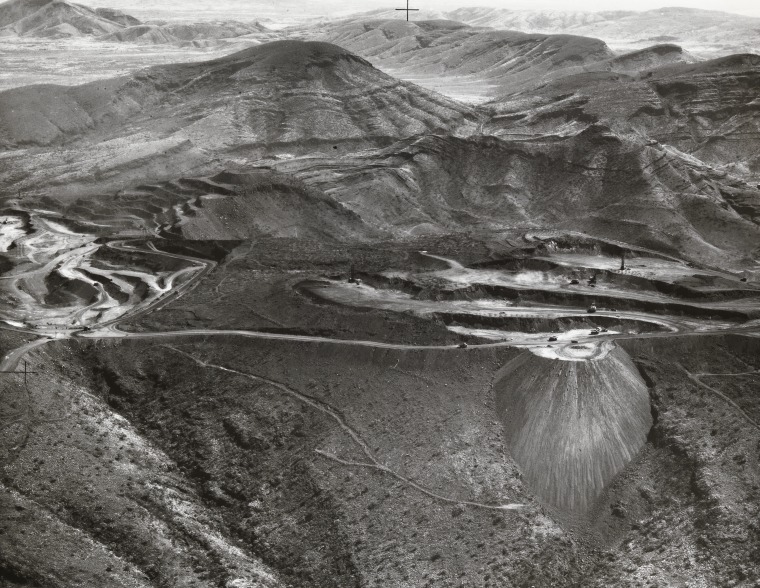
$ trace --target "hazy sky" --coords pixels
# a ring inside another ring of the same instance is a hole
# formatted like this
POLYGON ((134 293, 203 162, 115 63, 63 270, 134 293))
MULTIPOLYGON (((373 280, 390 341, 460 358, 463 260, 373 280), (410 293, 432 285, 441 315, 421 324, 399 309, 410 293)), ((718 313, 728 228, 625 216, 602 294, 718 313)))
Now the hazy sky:
MULTIPOLYGON (((278 14, 283 16, 343 14, 385 8, 404 7, 406 0, 77 0, 81 3, 96 7, 114 7, 137 16, 160 13, 168 18, 172 12, 179 17, 190 17, 194 14, 200 19, 208 18, 212 14, 230 18, 240 18, 246 16, 251 19, 262 17, 271 17, 278 14)), ((633 10, 646 10, 672 6, 679 6, 732 12, 760 17, 760 0, 639 0, 632 2, 628 0, 575 0, 571 2, 559 0, 410 0, 410 7, 436 11, 468 6, 487 6, 517 9, 544 9, 568 11, 633 10)))

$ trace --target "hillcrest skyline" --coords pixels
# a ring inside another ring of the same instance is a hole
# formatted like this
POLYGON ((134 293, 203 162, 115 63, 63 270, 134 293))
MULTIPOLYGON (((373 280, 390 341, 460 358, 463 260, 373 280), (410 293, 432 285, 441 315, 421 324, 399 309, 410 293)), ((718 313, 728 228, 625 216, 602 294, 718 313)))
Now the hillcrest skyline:
MULTIPOLYGON (((82 4, 89 6, 114 8, 146 18, 170 18, 173 14, 184 20, 192 15, 198 20, 219 19, 265 18, 275 20, 291 20, 310 16, 337 17, 357 13, 388 9, 405 8, 405 1, 386 0, 379 2, 367 2, 363 0, 349 0, 345 2, 330 0, 323 2, 296 0, 283 0, 275 5, 265 2, 247 2, 243 0, 224 0, 218 3, 207 0, 193 0, 187 3, 176 0, 159 0, 155 2, 144 0, 82 0, 82 4)), ((495 0, 443 0, 436 2, 420 0, 411 0, 410 7, 420 11, 410 15, 410 20, 423 20, 438 13, 457 9, 481 7, 525 11, 592 12, 626 11, 639 12, 664 8, 688 8, 740 14, 760 18, 760 5, 744 0, 728 0, 722 3, 706 0, 669 1, 643 0, 632 9, 630 3, 617 0, 610 2, 600 2, 596 0, 586 0, 576 3, 570 8, 567 3, 556 0, 519 1, 506 3, 495 0)), ((405 12, 398 12, 398 18, 405 18, 405 12)))

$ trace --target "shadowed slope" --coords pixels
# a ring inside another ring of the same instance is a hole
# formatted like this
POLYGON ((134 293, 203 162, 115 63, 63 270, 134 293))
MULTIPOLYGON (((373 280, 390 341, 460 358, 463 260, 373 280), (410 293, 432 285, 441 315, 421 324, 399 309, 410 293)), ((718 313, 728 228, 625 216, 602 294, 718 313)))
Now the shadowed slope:
POLYGON ((508 444, 515 459, 519 463, 530 486, 543 501, 569 512, 585 512, 615 475, 627 465, 643 445, 652 424, 647 388, 627 354, 618 347, 604 357, 593 361, 564 361, 541 358, 529 352, 520 355, 500 370, 494 385, 499 413, 504 423, 508 444))
POLYGON ((407 140, 372 156, 345 158, 316 167, 308 161, 278 162, 277 170, 293 174, 344 203, 371 226, 411 234, 455 231, 468 227, 491 230, 514 227, 564 228, 624 241, 671 254, 685 254, 691 259, 717 264, 755 254, 759 242, 760 228, 748 219, 760 211, 760 191, 746 186, 733 187, 712 171, 666 151, 642 144, 641 140, 623 138, 598 125, 573 137, 503 141, 490 137, 425 137, 407 140), (335 180, 339 168, 341 181, 335 180))
POLYGON ((64 199, 45 196, 38 199, 30 196, 26 201, 33 206, 54 212, 97 236, 133 235, 147 230, 169 238, 234 240, 259 238, 263 236, 308 238, 323 242, 359 240, 375 237, 381 234, 365 225, 357 215, 325 193, 307 185, 293 177, 277 173, 265 168, 257 168, 245 173, 223 172, 210 177, 181 177, 169 182, 142 184, 114 193, 81 195, 75 199, 64 199))
POLYGON ((698 60, 680 47, 680 46, 672 44, 661 44, 620 55, 608 61, 611 70, 619 72, 636 72, 672 64, 687 63, 692 63, 698 60))

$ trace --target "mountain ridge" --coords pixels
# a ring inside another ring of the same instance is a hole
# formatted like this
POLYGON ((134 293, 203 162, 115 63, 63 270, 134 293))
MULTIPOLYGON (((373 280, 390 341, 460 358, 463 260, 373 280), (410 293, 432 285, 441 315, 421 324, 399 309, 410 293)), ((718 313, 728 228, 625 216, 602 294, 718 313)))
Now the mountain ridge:
POLYGON ((339 44, 363 56, 378 67, 396 76, 423 84, 432 89, 444 83, 481 85, 477 91, 487 94, 497 87, 523 84, 568 67, 580 67, 615 57, 608 47, 598 39, 568 35, 546 35, 470 27, 454 21, 438 20, 408 22, 396 20, 367 20, 356 21, 348 19, 301 32, 301 36, 339 44))
POLYGON ((256 21, 249 23, 225 20, 212 22, 186 23, 168 22, 144 23, 132 16, 114 8, 92 8, 64 0, 8 0, 0 5, 0 37, 22 37, 58 39, 88 37, 104 42, 129 42, 143 44, 168 44, 191 47, 205 47, 217 45, 246 36, 248 42, 257 42, 262 38, 268 40, 273 36, 271 31, 256 21))
POLYGON ((13 35, 39 37, 61 37, 85 35, 101 35, 115 32, 126 26, 139 25, 140 21, 120 11, 109 9, 92 9, 85 6, 68 2, 64 0, 9 0, 0 5, 0 36, 13 35))
POLYGON ((186 134, 192 127, 194 140, 209 143, 232 135, 266 146, 286 143, 298 148, 297 143, 317 139, 326 141, 349 139, 362 143, 386 140, 446 127, 451 122, 462 124, 477 118, 469 108, 382 73, 363 59, 338 46, 319 42, 277 41, 246 49, 211 61, 151 67, 131 75, 72 87, 30 86, 0 92, 0 143, 6 146, 32 144, 43 145, 89 133, 102 124, 114 125, 133 117, 132 125, 141 124, 151 130, 162 112, 173 119, 183 120, 186 134), (248 112, 237 109, 235 122, 228 120, 215 129, 200 122, 210 115, 220 122, 229 115, 231 104, 256 106, 248 112), (380 107, 386 99, 403 108, 397 112, 380 107), (283 123, 285 111, 290 113, 287 124, 283 123), (157 108, 159 112, 149 113, 150 108, 157 108))
MULTIPOLYGON (((206 62, 151 67, 129 76, 74 87, 32 86, 0 93, 0 142, 9 149, 8 170, 0 179, 16 190, 53 190, 63 198, 115 192, 129 186, 150 185, 269 167, 312 188, 352 214, 350 232, 360 240, 372 236, 456 232, 469 228, 489 232, 504 226, 535 226, 557 229, 576 227, 611 238, 622 235, 631 243, 672 254, 686 245, 695 257, 716 263, 717 256, 753 251, 760 218, 760 197, 743 178, 709 166, 691 138, 682 136, 689 119, 715 108, 715 84, 723 84, 723 119, 757 125, 756 108, 740 112, 752 90, 757 58, 739 56, 705 63, 668 65, 636 76, 600 71, 550 80, 537 93, 515 94, 481 108, 468 107, 382 73, 363 58, 335 44, 290 40, 261 45, 206 62), (691 102, 678 96, 684 84, 698 84, 704 97, 691 102), (655 124, 671 133, 651 139, 655 124), (735 86, 728 87, 726 72, 738 72, 735 86), (590 88, 605 90, 595 97, 582 94, 590 88), (715 228, 721 223, 732 228, 730 235, 715 228), (59 157, 61 143, 68 151, 66 162, 59 157), (669 117, 669 127, 662 127, 657 117, 669 117)), ((746 135, 743 145, 729 140, 714 144, 715 159, 733 151, 752 155, 755 141, 746 135)), ((224 226, 200 218, 185 228, 193 234, 223 236, 224 226)), ((287 190, 277 192, 294 203, 303 198, 310 205, 315 195, 287 190)), ((331 235, 337 237, 341 216, 330 213, 331 235)), ((256 207, 244 200, 235 205, 255 214, 256 207)), ((224 211, 227 204, 213 201, 208 207, 224 211)), ((277 209, 276 199, 258 211, 277 209)), ((247 234, 242 228, 234 228, 234 236, 247 234)), ((676 47, 663 50, 680 55, 676 47)))
POLYGON ((641 11, 616 11, 594 12, 513 10, 496 8, 464 8, 446 13, 448 17, 476 26, 486 26, 551 34, 568 33, 601 38, 616 49, 635 49, 658 43, 671 42, 684 46, 686 50, 706 56, 713 56, 749 52, 760 52, 760 18, 717 11, 678 7, 641 11))
POLYGON ((727 56, 705 61, 672 63, 639 72, 581 72, 548 80, 543 85, 526 91, 519 89, 492 102, 496 112, 494 133, 499 134, 564 134, 598 122, 623 132, 632 132, 674 147, 706 162, 735 172, 745 177, 754 177, 760 168, 757 151, 760 146, 760 112, 756 89, 760 83, 760 56, 748 54, 727 56))

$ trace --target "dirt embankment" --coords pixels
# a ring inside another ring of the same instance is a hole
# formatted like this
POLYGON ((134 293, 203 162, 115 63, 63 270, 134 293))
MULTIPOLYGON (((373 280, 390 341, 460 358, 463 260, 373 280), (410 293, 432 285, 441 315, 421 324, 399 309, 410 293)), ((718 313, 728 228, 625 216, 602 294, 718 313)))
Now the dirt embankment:
MULTIPOLYGON (((398 276, 388 277, 380 275, 362 275, 368 284, 378 287, 391 288, 409 293, 420 299, 437 300, 468 300, 486 298, 532 303, 584 307, 595 304, 599 307, 630 311, 638 311, 701 318, 711 317, 719 319, 744 321, 750 318, 749 311, 717 308, 680 301, 675 297, 671 301, 650 300, 621 296, 605 295, 602 291, 591 293, 575 291, 570 289, 554 290, 487 284, 475 284, 464 287, 456 287, 449 283, 441 280, 425 284, 413 279, 406 279, 398 276)), ((666 287, 662 281, 662 288, 654 288, 649 291, 669 290, 668 294, 677 295, 683 294, 686 288, 677 286, 666 287)), ((690 296, 703 297, 702 293, 692 289, 687 289, 690 296)), ((728 292, 727 299, 742 295, 728 292)), ((724 300, 719 292, 717 297, 724 300)), ((709 296, 711 300, 717 296, 709 296)))
POLYGON ((613 316, 599 315, 580 316, 576 318, 567 317, 558 319, 546 318, 526 318, 487 316, 461 313, 444 313, 440 312, 435 315, 442 319, 446 325, 460 325, 475 328, 497 329, 501 330, 527 333, 550 332, 559 332, 576 329, 592 329, 602 327, 613 331, 624 332, 634 331, 638 333, 662 331, 666 329, 661 325, 651 322, 620 319, 613 316))

